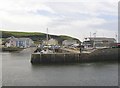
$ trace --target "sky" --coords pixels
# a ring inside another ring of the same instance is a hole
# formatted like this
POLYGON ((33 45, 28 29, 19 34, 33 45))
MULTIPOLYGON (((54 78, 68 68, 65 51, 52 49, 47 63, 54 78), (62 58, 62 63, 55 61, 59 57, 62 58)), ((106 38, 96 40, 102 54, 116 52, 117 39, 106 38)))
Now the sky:
POLYGON ((96 36, 99 37, 111 37, 116 38, 116 34, 118 34, 118 0, 0 0, 0 29, 5 31, 9 31, 32 32, 41 32, 46 33, 46 29, 48 28, 48 32, 49 34, 60 35, 66 35, 71 36, 77 38, 82 41, 86 37, 91 37, 95 36, 92 34, 96 33, 96 36))

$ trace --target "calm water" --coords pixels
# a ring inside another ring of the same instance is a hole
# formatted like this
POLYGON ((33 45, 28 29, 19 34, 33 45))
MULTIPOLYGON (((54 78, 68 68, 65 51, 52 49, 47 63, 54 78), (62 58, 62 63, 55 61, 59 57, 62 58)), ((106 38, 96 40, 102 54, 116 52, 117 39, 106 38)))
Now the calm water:
POLYGON ((25 50, 19 53, 1 53, 2 57, 2 71, 3 69, 2 78, 2 85, 5 86, 117 86, 118 84, 118 64, 116 63, 88 63, 84 64, 60 65, 31 65, 30 60, 30 49, 26 50, 25 50))

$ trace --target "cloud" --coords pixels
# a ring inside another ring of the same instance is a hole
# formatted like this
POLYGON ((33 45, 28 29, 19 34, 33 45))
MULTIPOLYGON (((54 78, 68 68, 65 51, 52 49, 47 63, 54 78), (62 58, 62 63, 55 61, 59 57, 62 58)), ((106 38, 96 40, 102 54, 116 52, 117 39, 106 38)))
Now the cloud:
POLYGON ((87 1, 75 2, 70 3, 72 2, 54 2, 46 4, 48 5, 53 9, 58 12, 63 14, 70 13, 76 13, 85 14, 93 16, 104 14, 115 15, 117 15, 117 9, 115 9, 119 6, 117 6, 117 2, 111 2, 112 0, 106 2, 101 0, 102 1, 98 0, 95 0, 100 2, 96 2, 93 0, 92 1, 86 0, 87 1))
POLYGON ((57 0, 58 1, 38 0, 0 0, 1 1, 0 6, 0 24, 2 24, 0 27, 5 30, 20 31, 29 31, 42 32, 46 32, 46 28, 48 27, 49 29, 49 33, 54 34, 62 35, 63 34, 72 36, 80 39, 81 40, 85 37, 89 36, 90 32, 94 33, 95 32, 97 31, 97 35, 99 36, 103 36, 104 35, 107 37, 114 37, 115 32, 117 32, 117 24, 118 10, 117 12, 118 5, 118 1, 116 0, 105 0, 107 1, 101 0, 77 0, 76 2, 72 0, 63 0, 65 1, 57 0))

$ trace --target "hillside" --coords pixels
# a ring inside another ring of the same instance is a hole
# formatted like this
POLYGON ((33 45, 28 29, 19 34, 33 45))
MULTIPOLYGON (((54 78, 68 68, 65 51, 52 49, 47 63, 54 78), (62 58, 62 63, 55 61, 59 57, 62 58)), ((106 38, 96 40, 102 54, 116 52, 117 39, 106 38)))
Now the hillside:
MULTIPOLYGON (((9 31, 1 31, 0 32, 2 32, 2 38, 7 38, 13 36, 19 38, 21 37, 30 38, 34 41, 37 42, 39 42, 46 39, 46 34, 45 33, 35 32, 15 32, 11 31, 13 32, 9 31)), ((61 35, 62 36, 53 35, 49 35, 49 38, 53 38, 59 41, 59 43, 60 45, 62 41, 68 39, 74 39, 78 41, 79 43, 79 40, 75 38, 73 38, 69 36, 61 35)))

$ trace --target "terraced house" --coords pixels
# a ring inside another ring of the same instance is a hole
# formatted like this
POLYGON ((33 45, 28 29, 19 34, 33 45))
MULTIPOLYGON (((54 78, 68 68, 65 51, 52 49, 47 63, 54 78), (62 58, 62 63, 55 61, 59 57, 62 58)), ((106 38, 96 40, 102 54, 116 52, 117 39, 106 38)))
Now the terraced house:
POLYGON ((32 39, 28 38, 16 38, 13 36, 6 39, 6 41, 5 46, 8 47, 15 47, 26 48, 32 46, 34 43, 32 39))

